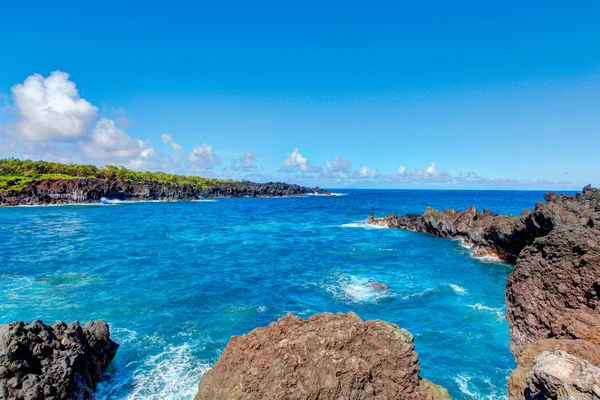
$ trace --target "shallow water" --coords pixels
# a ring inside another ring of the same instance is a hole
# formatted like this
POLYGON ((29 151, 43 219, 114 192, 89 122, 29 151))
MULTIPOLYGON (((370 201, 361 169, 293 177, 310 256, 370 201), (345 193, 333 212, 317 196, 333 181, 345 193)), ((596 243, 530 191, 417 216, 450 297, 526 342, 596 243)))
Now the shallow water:
POLYGON ((201 376, 218 358, 231 335, 240 335, 258 326, 264 326, 289 312, 305 317, 315 313, 354 311, 364 319, 380 318, 411 330, 421 360, 423 376, 448 388, 454 399, 505 398, 507 377, 515 362, 508 349, 508 327, 505 319, 504 286, 512 266, 473 258, 460 243, 419 233, 373 227, 365 223, 370 210, 382 217, 385 213, 424 212, 425 206, 463 208, 473 204, 499 212, 516 214, 542 200, 542 192, 413 191, 352 190, 346 196, 273 199, 221 199, 207 202, 145 203, 80 206, 0 208, 0 323, 38 318, 46 322, 103 319, 111 324, 113 337, 121 346, 98 393, 98 399, 192 399, 201 376), (372 281, 388 285, 388 291, 375 290, 372 281))

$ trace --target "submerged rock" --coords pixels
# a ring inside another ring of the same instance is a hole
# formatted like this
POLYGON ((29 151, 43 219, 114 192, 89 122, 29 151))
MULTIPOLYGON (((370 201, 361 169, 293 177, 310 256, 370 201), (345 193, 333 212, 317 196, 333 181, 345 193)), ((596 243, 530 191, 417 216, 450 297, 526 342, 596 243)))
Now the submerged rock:
POLYGON ((0 325, 0 399, 35 400, 50 399, 55 400, 70 399, 93 400, 97 383, 102 379, 102 373, 115 356, 118 345, 110 339, 109 325, 102 321, 88 322, 82 328, 78 322, 67 324, 60 322, 50 326, 36 320, 29 324, 22 322, 0 325))
POLYGON ((448 391, 420 377, 420 366, 412 335, 406 330, 384 321, 363 321, 353 313, 334 315, 326 312, 304 320, 290 314, 265 328, 258 328, 245 335, 232 338, 214 367, 203 376, 195 400, 224 399, 372 399, 449 399, 448 391))

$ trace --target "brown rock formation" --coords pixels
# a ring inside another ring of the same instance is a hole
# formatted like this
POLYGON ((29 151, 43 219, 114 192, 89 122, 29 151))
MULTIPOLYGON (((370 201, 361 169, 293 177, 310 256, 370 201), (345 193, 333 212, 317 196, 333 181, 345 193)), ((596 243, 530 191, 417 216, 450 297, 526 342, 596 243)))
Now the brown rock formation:
POLYGON ((425 232, 444 237, 460 238, 473 247, 477 254, 493 254, 516 265, 508 280, 506 292, 507 300, 507 317, 511 332, 511 350, 517 359, 518 367, 512 374, 509 383, 509 395, 511 399, 576 399, 600 398, 600 387, 596 386, 595 367, 600 367, 600 192, 587 185, 581 193, 571 196, 557 196, 553 191, 544 196, 546 203, 538 203, 532 212, 526 211, 519 217, 497 215, 485 210, 481 214, 473 207, 461 212, 447 210, 442 213, 429 208, 421 215, 389 216, 377 220, 371 214, 370 223, 425 232), (551 362, 561 363, 562 369, 552 371, 551 362))
POLYGON ((407 331, 384 321, 363 321, 353 313, 335 315, 327 313, 311 317, 306 321, 290 314, 265 328, 258 328, 246 335, 232 338, 215 366, 203 376, 195 400, 224 399, 370 399, 449 399, 448 391, 419 377, 420 367, 417 354, 414 350, 413 336, 407 331))

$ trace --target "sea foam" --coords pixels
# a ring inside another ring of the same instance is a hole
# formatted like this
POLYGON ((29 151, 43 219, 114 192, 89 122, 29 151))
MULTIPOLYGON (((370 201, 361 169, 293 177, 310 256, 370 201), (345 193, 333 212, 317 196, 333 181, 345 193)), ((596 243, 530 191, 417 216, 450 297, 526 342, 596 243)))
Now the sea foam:
POLYGON ((466 293, 467 291, 466 289, 458 285, 454 284, 449 284, 449 285, 453 291, 457 294, 461 295, 466 293))
POLYGON ((193 355, 191 347, 187 344, 177 346, 168 346, 160 353, 147 359, 143 366, 134 373, 132 385, 132 392, 124 399, 129 400, 177 400, 187 398, 193 398, 197 392, 197 384, 204 373, 210 369, 209 364, 202 362, 193 355))
POLYGON ((340 276, 335 283, 327 285, 326 290, 332 294, 337 298, 353 302, 376 302, 381 299, 392 296, 389 289, 378 288, 376 285, 381 283, 374 279, 352 276, 340 276))
POLYGON ((369 229, 388 229, 388 227, 386 226, 376 225, 370 224, 369 225, 368 220, 360 220, 362 221, 358 221, 347 223, 340 225, 343 228, 350 228, 369 229))

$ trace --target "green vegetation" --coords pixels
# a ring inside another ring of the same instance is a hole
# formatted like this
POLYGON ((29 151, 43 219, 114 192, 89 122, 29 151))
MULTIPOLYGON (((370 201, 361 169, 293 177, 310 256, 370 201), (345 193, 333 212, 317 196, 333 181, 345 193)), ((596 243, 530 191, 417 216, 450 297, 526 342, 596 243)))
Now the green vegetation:
POLYGON ((140 172, 108 164, 105 168, 99 168, 93 165, 67 164, 52 162, 11 159, 0 159, 0 190, 21 190, 29 183, 35 181, 63 179, 91 178, 102 179, 116 179, 120 181, 136 183, 157 182, 167 184, 190 185, 195 188, 204 189, 222 183, 230 183, 232 180, 223 180, 193 176, 178 175, 161 172, 140 172))

